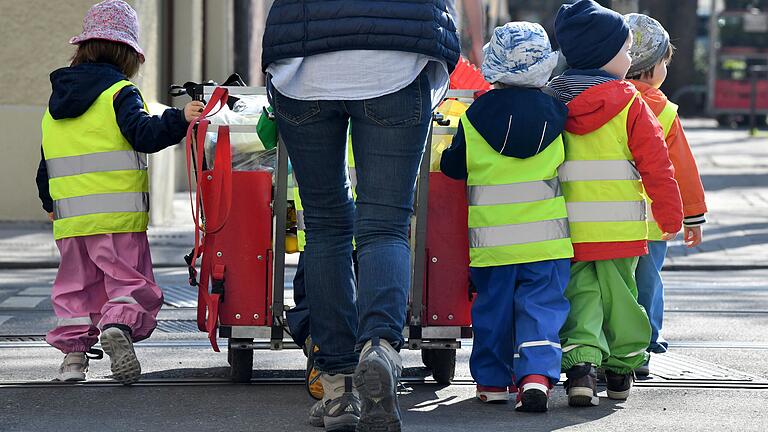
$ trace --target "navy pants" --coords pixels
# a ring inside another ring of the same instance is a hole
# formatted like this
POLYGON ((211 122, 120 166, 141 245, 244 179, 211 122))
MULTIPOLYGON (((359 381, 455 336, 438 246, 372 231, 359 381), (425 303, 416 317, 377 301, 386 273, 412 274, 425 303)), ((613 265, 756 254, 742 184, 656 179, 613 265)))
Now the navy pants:
POLYGON ((472 308, 474 339, 470 362, 470 370, 475 381, 482 386, 507 387, 513 383, 512 376, 516 376, 517 384, 526 376, 536 374, 548 377, 553 385, 559 381, 561 369, 561 350, 559 332, 569 312, 569 303, 563 293, 569 281, 570 259, 555 260, 503 266, 471 268, 471 279, 478 293, 472 308))

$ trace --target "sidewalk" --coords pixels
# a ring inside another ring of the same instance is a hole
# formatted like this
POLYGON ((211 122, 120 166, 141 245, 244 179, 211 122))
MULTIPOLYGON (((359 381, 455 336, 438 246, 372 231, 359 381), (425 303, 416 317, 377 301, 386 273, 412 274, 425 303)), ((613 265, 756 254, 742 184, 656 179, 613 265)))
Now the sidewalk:
MULTIPOLYGON (((745 130, 717 129, 713 120, 690 119, 683 122, 697 159, 707 194, 709 211, 704 231, 705 243, 694 249, 685 248, 680 239, 671 243, 667 263, 667 269, 699 268, 703 269, 730 268, 759 268, 768 267, 764 257, 768 256, 768 166, 768 138, 749 138, 745 130)), ((58 261, 58 252, 51 236, 50 223, 0 222, 0 267, 24 267, 55 266, 58 261)), ((174 200, 175 220, 171 225, 150 228, 148 234, 155 266, 184 266, 183 257, 193 245, 193 233, 187 193, 178 193, 174 200)))

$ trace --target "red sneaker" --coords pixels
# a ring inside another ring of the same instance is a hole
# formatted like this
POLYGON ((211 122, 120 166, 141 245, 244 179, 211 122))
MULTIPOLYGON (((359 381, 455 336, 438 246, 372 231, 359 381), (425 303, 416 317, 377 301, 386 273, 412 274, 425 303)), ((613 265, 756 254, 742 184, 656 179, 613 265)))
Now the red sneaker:
POLYGON ((518 388, 516 385, 516 380, 514 374, 512 377, 512 383, 508 388, 509 393, 512 394, 518 393, 518 388))
POLYGON ((552 387, 549 378, 541 375, 529 375, 523 378, 520 389, 517 395, 515 410, 525 412, 546 412, 548 408, 548 402, 550 390, 552 387))
POLYGON ((505 403, 509 401, 510 397, 508 389, 504 387, 499 387, 476 385, 476 397, 483 402, 488 403, 505 403))

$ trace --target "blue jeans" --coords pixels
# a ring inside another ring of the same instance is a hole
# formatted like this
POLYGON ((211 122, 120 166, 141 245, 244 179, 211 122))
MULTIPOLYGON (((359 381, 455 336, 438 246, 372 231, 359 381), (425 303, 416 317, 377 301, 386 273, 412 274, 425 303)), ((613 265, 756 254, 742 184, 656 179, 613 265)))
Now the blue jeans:
POLYGON ((668 343, 660 334, 663 324, 664 302, 664 290, 661 272, 664 263, 667 250, 667 241, 648 241, 649 255, 640 256, 636 271, 636 278, 638 289, 638 301, 645 309, 648 315, 652 330, 650 345, 647 351, 657 353, 663 353, 667 351, 668 343))
POLYGON ((570 279, 570 259, 560 259, 539 262, 489 267, 472 267, 470 271, 472 281, 477 291, 472 310, 474 340, 470 361, 470 371, 475 381, 482 386, 506 387, 512 384, 513 374, 519 386, 524 377, 535 374, 548 377, 553 386, 560 380, 562 351, 561 353, 559 332, 568 315, 571 306, 563 293, 570 279))
POLYGON ((398 349, 403 343, 402 331, 405 324, 407 299, 410 282, 410 255, 408 231, 412 211, 415 183, 431 120, 430 87, 426 73, 422 73, 415 81, 400 91, 373 99, 354 101, 312 101, 296 100, 282 95, 274 88, 270 89, 279 132, 288 151, 300 190, 306 226, 306 244, 304 256, 305 285, 310 307, 310 333, 320 349, 315 358, 318 369, 330 373, 351 373, 357 364, 359 347, 375 336, 382 337, 398 349), (357 172, 356 204, 352 199, 346 161, 347 131, 350 120, 353 150, 357 172), (352 242, 353 234, 358 248, 359 274, 356 293, 352 259, 352 242))

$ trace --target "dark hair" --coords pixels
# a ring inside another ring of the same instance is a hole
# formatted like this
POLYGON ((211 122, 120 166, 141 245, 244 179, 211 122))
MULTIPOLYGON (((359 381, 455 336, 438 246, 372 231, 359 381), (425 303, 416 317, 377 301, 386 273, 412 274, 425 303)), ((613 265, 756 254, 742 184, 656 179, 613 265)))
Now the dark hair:
POLYGON ((670 42, 668 46, 667 51, 663 57, 650 69, 642 73, 633 75, 626 78, 632 80, 650 79, 654 77, 654 72, 655 66, 665 61, 667 62, 671 61, 672 58, 676 49, 676 47, 670 42))
POLYGON ((117 67, 129 78, 136 75, 142 62, 140 55, 130 46, 124 43, 95 39, 80 42, 76 51, 71 60, 71 66, 74 66, 85 63, 106 63, 111 64, 117 67))

